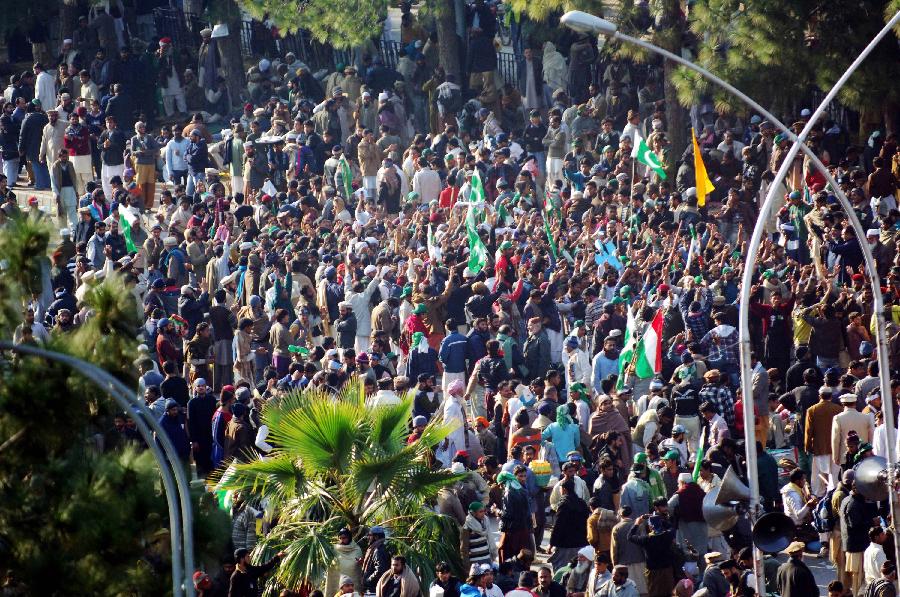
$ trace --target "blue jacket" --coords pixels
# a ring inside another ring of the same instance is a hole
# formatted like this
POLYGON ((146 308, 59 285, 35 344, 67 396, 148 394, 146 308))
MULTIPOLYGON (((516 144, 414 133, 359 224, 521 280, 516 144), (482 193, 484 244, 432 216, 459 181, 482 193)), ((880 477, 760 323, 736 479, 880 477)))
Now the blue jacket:
POLYGON ((450 373, 464 373, 466 370, 466 361, 471 358, 471 350, 468 338, 456 331, 454 331, 445 337, 441 343, 439 353, 439 360, 444 366, 445 372, 450 373))
POLYGON ((170 418, 167 414, 163 414, 158 421, 163 430, 168 436, 172 443, 177 454, 182 460, 187 461, 190 455, 190 444, 186 433, 182 425, 180 416, 176 418, 170 418))
POLYGON ((473 364, 482 358, 486 356, 486 343, 490 338, 490 334, 486 332, 482 334, 473 328, 469 332, 467 336, 469 340, 470 362, 473 364))
POLYGON ((429 348, 426 353, 421 353, 416 349, 412 349, 409 354, 409 358, 407 366, 407 373, 406 377, 411 380, 417 379, 420 374, 425 374, 437 376, 437 353, 433 348, 429 348))

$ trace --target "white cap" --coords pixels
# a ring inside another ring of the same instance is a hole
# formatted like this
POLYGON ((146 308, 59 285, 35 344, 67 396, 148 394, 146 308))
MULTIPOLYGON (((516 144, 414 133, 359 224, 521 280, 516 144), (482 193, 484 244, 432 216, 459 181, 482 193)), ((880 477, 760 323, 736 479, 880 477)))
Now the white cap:
POLYGON ((59 230, 59 235, 62 236, 68 236, 72 233, 71 232, 69 228, 63 228, 59 230))
POLYGON ((810 117, 811 115, 811 110, 807 108, 803 108, 800 113, 801 117, 810 117))
POLYGON ((693 476, 689 473, 685 472, 679 474, 678 479, 679 482, 687 483, 691 483, 693 480, 693 476))
POLYGON ((378 101, 384 101, 388 100, 389 96, 387 92, 382 91, 378 96, 378 101))
POLYGON ((857 403, 857 396, 852 393, 844 393, 839 398, 839 402, 843 404, 853 404, 857 403))
POLYGON ((878 238, 880 235, 880 231, 877 229, 868 229, 866 232, 866 237, 873 237, 878 238))
POLYGON ((253 245, 253 243, 248 241, 243 241, 239 246, 239 250, 242 251, 248 250, 252 249, 253 245))
POLYGON ((376 266, 374 265, 369 265, 364 268, 364 273, 365 275, 370 277, 376 274, 378 270, 376 266))

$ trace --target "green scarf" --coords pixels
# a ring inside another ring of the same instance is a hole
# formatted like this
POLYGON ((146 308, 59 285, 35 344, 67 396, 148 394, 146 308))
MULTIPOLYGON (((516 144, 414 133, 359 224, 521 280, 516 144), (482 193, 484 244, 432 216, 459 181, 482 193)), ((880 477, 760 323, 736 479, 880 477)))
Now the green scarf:
POLYGON ((506 471, 499 473, 497 478, 497 482, 511 489, 516 490, 521 490, 522 487, 515 475, 513 473, 506 471))

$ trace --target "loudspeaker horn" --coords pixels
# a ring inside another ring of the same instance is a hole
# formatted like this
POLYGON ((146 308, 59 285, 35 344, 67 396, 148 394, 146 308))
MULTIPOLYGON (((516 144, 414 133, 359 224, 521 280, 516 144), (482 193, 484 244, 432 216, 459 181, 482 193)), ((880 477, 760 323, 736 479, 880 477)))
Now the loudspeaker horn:
POLYGON ((721 505, 734 501, 741 502, 746 502, 750 500, 750 488, 742 482, 735 471, 730 465, 722 479, 718 497, 715 503, 721 505))
POLYGON ((873 501, 882 501, 888 499, 889 495, 888 482, 888 465, 885 458, 877 456, 871 456, 863 460, 854 467, 855 475, 855 485, 858 491, 866 498, 873 501))
POLYGON ((724 532, 733 527, 737 523, 739 516, 733 507, 718 505, 717 500, 721 487, 721 485, 710 490, 703 499, 702 506, 702 511, 704 518, 709 526, 717 531, 724 532))
POLYGON ((795 531, 795 524, 788 516, 780 512, 770 512, 759 518, 752 529, 752 543, 762 551, 768 553, 777 553, 787 548, 793 539, 795 531))

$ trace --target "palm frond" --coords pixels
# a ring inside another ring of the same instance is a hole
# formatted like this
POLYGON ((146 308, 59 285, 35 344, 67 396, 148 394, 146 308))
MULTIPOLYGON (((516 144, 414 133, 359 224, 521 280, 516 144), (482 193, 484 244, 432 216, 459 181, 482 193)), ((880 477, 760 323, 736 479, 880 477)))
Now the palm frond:
POLYGON ((298 468, 293 457, 284 451, 276 451, 269 457, 245 463, 234 463, 223 472, 217 484, 217 489, 241 491, 256 497, 268 498, 278 505, 295 498, 305 490, 306 482, 303 471, 298 468))
POLYGON ((341 526, 341 519, 332 518, 322 522, 298 522, 290 521, 277 525, 254 550, 255 559, 266 560, 279 551, 287 552, 269 582, 272 586, 279 585, 293 589, 297 589, 306 584, 314 584, 325 577, 328 569, 334 561, 335 555, 333 544, 334 538, 341 526))
POLYGON ((336 400, 310 400, 304 409, 288 410, 280 406, 274 410, 280 414, 274 417, 264 413, 263 419, 269 427, 272 441, 297 458, 301 459, 308 474, 317 474, 342 471, 348 468, 354 451, 362 440, 361 423, 365 418, 365 412, 357 405, 336 400))
POLYGON ((460 556, 459 529, 457 523, 449 517, 426 510, 385 522, 393 531, 387 542, 393 553, 401 553, 406 557, 407 563, 416 573, 420 580, 422 586, 429 586, 435 577, 435 563, 442 561, 447 562, 458 574, 462 575, 462 562, 460 556))
POLYGON ((413 399, 413 395, 409 392, 398 405, 382 406, 370 411, 372 418, 371 443, 370 448, 375 454, 392 453, 402 448, 405 444, 405 439, 408 435, 413 399))

